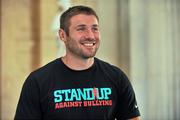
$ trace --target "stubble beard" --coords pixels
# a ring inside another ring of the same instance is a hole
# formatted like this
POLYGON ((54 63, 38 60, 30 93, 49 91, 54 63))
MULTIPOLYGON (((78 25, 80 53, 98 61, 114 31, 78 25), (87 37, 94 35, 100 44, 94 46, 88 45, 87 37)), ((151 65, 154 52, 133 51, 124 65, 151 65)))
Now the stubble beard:
MULTIPOLYGON (((95 48, 92 49, 94 50, 84 50, 84 48, 80 47, 79 43, 73 41, 76 41, 74 40, 70 37, 68 37, 67 41, 69 41, 65 43, 66 45, 66 47, 67 51, 76 56, 81 58, 86 59, 91 58, 95 56, 97 51, 99 47, 99 40, 95 40, 97 41, 95 48)), ((88 39, 84 40, 80 40, 83 41, 88 41, 88 39)))

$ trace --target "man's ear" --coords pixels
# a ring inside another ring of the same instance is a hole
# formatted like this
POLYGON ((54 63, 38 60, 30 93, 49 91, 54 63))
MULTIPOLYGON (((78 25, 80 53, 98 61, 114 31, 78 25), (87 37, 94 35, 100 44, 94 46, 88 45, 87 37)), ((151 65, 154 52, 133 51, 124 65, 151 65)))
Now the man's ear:
POLYGON ((64 42, 66 41, 66 32, 62 29, 59 30, 59 35, 60 39, 64 42))

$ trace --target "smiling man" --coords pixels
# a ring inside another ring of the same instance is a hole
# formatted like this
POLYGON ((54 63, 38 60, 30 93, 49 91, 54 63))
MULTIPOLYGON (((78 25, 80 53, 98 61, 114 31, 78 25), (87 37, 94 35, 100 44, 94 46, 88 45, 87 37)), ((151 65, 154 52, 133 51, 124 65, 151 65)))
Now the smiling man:
POLYGON ((31 73, 24 83, 14 119, 40 119, 44 120, 48 119, 76 120, 123 120, 128 119, 135 120, 139 120, 140 115, 136 101, 135 95, 134 91, 130 82, 124 73, 118 68, 95 57, 95 55, 99 47, 100 43, 99 18, 93 9, 86 6, 75 6, 70 8, 62 14, 60 19, 61 27, 60 25, 59 35, 61 39, 64 43, 66 47, 66 54, 35 71, 31 73))

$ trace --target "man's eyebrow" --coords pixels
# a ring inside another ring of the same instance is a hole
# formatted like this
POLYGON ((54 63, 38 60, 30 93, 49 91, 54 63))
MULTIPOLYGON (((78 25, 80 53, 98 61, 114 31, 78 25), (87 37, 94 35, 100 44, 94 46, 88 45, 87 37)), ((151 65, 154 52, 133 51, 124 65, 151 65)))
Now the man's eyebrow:
POLYGON ((87 25, 83 24, 79 24, 81 25, 77 25, 76 27, 85 27, 87 25))
MULTIPOLYGON (((78 25, 77 24, 76 28, 81 27, 86 27, 88 25, 82 24, 78 25)), ((97 24, 93 24, 92 27, 99 27, 99 25, 97 24)))
POLYGON ((93 27, 99 27, 99 25, 98 24, 94 24, 93 27))

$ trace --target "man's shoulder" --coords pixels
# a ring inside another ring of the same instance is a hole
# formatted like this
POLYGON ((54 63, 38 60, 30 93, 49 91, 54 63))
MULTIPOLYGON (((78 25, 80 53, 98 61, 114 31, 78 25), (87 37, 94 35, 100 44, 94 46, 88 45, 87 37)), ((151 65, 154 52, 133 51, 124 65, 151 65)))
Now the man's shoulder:
POLYGON ((110 63, 105 61, 98 58, 95 58, 96 63, 100 68, 102 71, 109 75, 114 76, 125 75, 123 71, 117 66, 114 65, 110 63))
POLYGON ((101 67, 105 68, 103 69, 119 72, 117 71, 122 72, 122 70, 118 67, 110 63, 105 61, 98 58, 95 58, 96 63, 101 67))
POLYGON ((59 60, 60 59, 54 59, 56 60, 51 61, 43 66, 39 68, 38 68, 31 73, 32 74, 36 76, 39 76, 46 75, 52 72, 53 70, 54 72, 54 70, 58 64, 59 60))
POLYGON ((95 60, 97 65, 99 68, 107 78, 117 85, 120 85, 120 87, 123 83, 123 85, 127 84, 127 83, 129 80, 126 74, 118 67, 114 65, 104 61, 96 58, 95 60))

